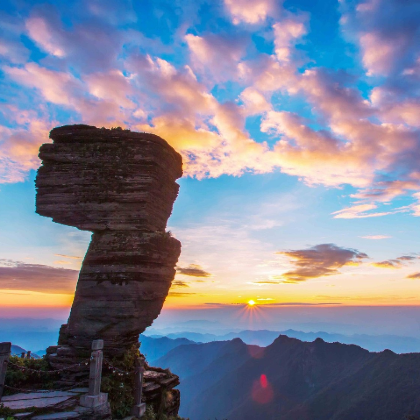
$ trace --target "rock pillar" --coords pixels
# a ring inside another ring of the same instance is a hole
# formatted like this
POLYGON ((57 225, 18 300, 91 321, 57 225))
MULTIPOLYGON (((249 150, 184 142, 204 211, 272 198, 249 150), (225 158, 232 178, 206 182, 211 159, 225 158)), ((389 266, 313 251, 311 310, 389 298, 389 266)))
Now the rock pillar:
POLYGON ((175 274, 175 267, 180 253, 181 243, 164 230, 180 186, 174 181, 182 176, 182 160, 180 155, 160 137, 150 134, 118 129, 107 129, 84 125, 57 127, 49 133, 53 142, 41 146, 39 156, 43 161, 36 178, 36 210, 38 214, 53 218, 53 221, 93 232, 92 239, 82 266, 68 323, 61 328, 58 345, 67 347, 74 354, 84 355, 89 354, 92 340, 104 339, 104 355, 118 356, 138 342, 138 337, 160 313, 175 274))

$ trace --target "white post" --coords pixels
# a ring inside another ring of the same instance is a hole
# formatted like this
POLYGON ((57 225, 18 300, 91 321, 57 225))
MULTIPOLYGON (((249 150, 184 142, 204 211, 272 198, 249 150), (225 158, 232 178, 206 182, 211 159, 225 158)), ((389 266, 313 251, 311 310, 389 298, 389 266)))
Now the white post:
POLYGON ((89 386, 89 390, 87 394, 82 396, 80 400, 80 405, 85 407, 94 408, 100 406, 107 403, 108 399, 108 394, 100 392, 101 384, 102 367, 103 357, 103 340, 94 340, 92 343, 92 349, 90 365, 89 386))
POLYGON ((136 416, 134 417, 141 418, 145 414, 146 410, 146 404, 142 402, 142 386, 144 370, 144 360, 142 357, 138 357, 135 362, 135 383, 134 394, 135 404, 131 411, 131 415, 136 416))
POLYGON ((2 342, 4 343, 0 343, 0 402, 2 397, 4 389, 4 385, 7 367, 9 359, 11 352, 11 343, 9 342, 2 342))

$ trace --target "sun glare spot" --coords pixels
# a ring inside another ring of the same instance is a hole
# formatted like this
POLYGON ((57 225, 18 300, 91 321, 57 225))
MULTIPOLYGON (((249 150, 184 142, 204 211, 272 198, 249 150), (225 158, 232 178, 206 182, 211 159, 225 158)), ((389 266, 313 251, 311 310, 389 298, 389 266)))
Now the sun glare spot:
POLYGON ((257 303, 253 300, 249 300, 248 303, 249 306, 253 306, 257 303))

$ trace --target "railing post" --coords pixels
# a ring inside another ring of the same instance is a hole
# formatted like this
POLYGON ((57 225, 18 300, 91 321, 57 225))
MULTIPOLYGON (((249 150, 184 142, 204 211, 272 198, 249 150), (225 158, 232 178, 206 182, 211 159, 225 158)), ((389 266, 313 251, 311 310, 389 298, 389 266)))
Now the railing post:
POLYGON ((134 396, 135 404, 131 411, 131 415, 132 415, 138 418, 142 417, 146 411, 146 404, 142 402, 142 389, 143 385, 144 363, 144 358, 138 357, 135 362, 135 381, 134 396))
POLYGON ((89 389, 87 394, 82 396, 80 400, 80 405, 85 407, 94 408, 102 405, 107 403, 108 399, 108 394, 100 392, 101 384, 102 366, 103 358, 103 354, 102 350, 104 345, 103 340, 94 340, 92 343, 92 350, 90 362, 89 389))
POLYGON ((9 342, 4 342, 0 343, 0 401, 1 401, 3 393, 7 367, 9 359, 11 352, 11 343, 9 342))

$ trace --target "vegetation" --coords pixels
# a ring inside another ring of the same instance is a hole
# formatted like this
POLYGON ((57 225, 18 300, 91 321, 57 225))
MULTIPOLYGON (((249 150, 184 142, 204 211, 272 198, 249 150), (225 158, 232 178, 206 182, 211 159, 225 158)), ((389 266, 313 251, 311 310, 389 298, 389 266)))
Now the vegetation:
MULTIPOLYGON (((102 392, 108 393, 108 399, 110 403, 113 419, 121 419, 129 415, 134 402, 133 392, 134 388, 134 376, 135 362, 140 354, 137 347, 133 346, 130 350, 126 352, 122 358, 114 359, 110 361, 112 366, 104 362, 103 369, 102 384, 101 388, 102 392)), ((15 356, 11 356, 6 375, 6 384, 12 388, 5 388, 5 396, 19 392, 19 389, 26 390, 53 389, 59 374, 51 371, 46 359, 23 359, 15 356)), ((157 408, 149 405, 146 415, 145 420, 185 420, 180 417, 168 417, 163 414, 156 414, 157 408)), ((17 411, 0 404, 0 416, 8 420, 13 420, 13 414, 17 411)))
POLYGON ((134 386, 134 374, 126 374, 118 371, 120 370, 124 372, 133 372, 135 368, 135 360, 140 354, 138 348, 133 345, 133 348, 126 352, 122 359, 115 359, 111 360, 111 364, 119 370, 115 370, 104 363, 103 370, 102 384, 101 388, 102 392, 108 393, 108 397, 111 407, 113 418, 120 419, 129 415, 134 402, 133 394, 134 386))
POLYGON ((0 404, 0 416, 6 419, 6 420, 10 420, 14 419, 13 414, 14 416, 14 411, 5 406, 3 405, 5 404, 0 404))
MULTIPOLYGON (((12 388, 30 390, 47 389, 51 389, 54 387, 54 383, 58 376, 58 374, 54 372, 50 372, 50 368, 47 361, 44 358, 40 359, 25 359, 15 356, 11 356, 9 360, 10 362, 7 367, 5 383, 12 388), (30 369, 32 369, 40 372, 35 372, 30 369)), ((19 392, 19 391, 5 387, 4 395, 9 395, 19 392)))

